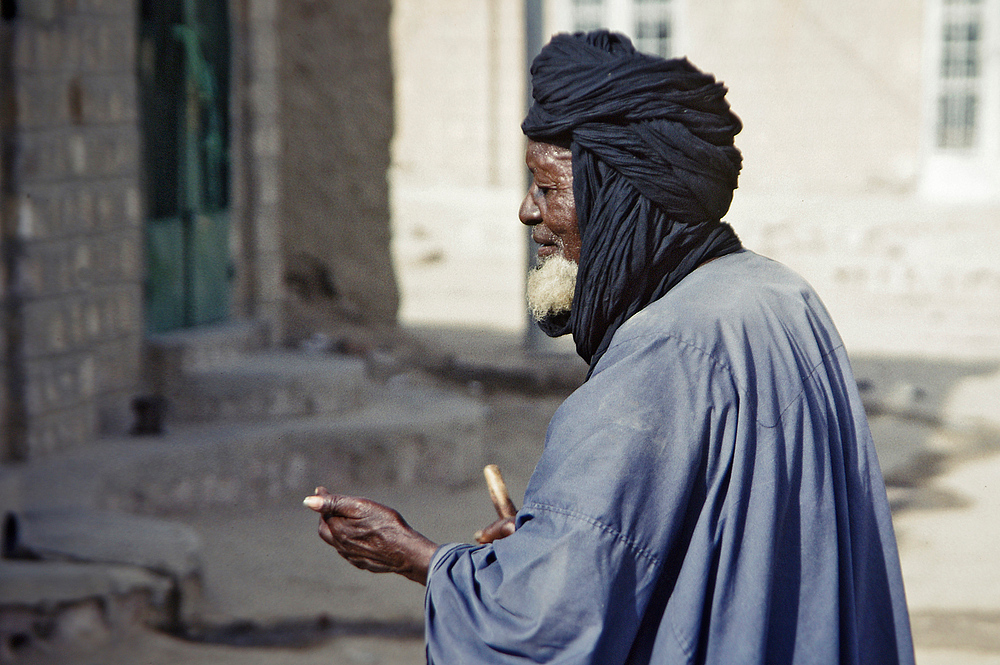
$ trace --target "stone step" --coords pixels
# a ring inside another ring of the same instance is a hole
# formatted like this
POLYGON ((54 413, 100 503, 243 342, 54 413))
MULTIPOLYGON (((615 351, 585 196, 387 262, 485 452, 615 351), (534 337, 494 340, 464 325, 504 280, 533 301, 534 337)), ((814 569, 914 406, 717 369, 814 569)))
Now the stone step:
POLYGON ((332 354, 306 353, 286 349, 233 356, 208 368, 187 370, 174 380, 164 395, 167 399, 167 421, 256 421, 268 419, 337 414, 359 408, 374 397, 380 388, 367 377, 365 362, 358 357, 332 354))
POLYGON ((161 436, 133 437, 104 440, 79 451, 25 467, 21 481, 23 506, 57 505, 62 501, 109 510, 159 515, 185 513, 216 505, 248 507, 301 499, 317 485, 359 481, 404 485, 424 482, 456 486, 480 477, 483 461, 487 406, 478 399, 449 391, 390 383, 382 397, 364 408, 334 416, 327 415, 255 422, 178 424, 161 436))
POLYGON ((0 662, 11 662, 19 649, 35 644, 103 637, 117 628, 135 625, 171 628, 197 621, 201 608, 201 583, 200 540, 190 528, 160 519, 92 510, 77 505, 10 512, 4 516, 2 556, 0 565, 0 662))
POLYGON ((170 625, 172 613, 171 606, 176 596, 171 581, 165 577, 133 566, 57 561, 40 561, 0 560, 0 644, 0 663, 17 663, 18 653, 41 644, 45 645, 106 639, 113 630, 136 625, 161 626, 170 625))
POLYGON ((268 343, 268 331, 260 322, 239 320, 217 324, 150 335, 146 337, 147 353, 153 365, 151 374, 167 373, 172 374, 203 370, 226 364, 243 355, 264 349, 268 343))

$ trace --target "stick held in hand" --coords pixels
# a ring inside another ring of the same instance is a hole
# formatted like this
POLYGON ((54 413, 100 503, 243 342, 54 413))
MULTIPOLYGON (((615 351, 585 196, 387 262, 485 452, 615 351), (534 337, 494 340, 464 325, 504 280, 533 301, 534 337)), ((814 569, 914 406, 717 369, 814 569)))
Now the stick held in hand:
POLYGON ((497 465, 493 464, 489 464, 484 468, 483 472, 485 476, 491 499, 500 518, 510 518, 516 516, 517 510, 512 501, 503 478, 497 465))

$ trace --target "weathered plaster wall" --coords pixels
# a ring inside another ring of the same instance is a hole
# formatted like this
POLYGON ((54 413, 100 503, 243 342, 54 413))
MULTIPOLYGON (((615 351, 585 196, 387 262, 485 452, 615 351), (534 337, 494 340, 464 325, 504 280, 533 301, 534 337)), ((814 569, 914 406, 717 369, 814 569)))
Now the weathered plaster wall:
POLYGON ((392 20, 396 78, 396 127, 392 164, 393 246, 402 297, 400 320, 407 324, 451 324, 520 329, 525 324, 524 281, 527 254, 524 228, 516 217, 525 182, 524 139, 519 128, 525 109, 524 21, 523 2, 500 0, 394 0, 392 20))
POLYGON ((280 181, 282 204, 282 236, 290 303, 289 335, 295 337, 343 320, 359 324, 394 324, 399 300, 390 253, 389 187, 386 179, 393 126, 391 51, 389 41, 390 0, 373 0, 369 2, 321 2, 317 0, 283 0, 279 18, 280 89, 284 163, 280 181))

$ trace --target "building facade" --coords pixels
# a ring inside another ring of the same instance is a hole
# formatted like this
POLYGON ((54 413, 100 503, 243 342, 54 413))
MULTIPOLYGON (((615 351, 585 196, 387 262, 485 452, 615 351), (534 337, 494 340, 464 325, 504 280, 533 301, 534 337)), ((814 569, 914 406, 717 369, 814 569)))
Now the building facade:
POLYGON ((7 463, 49 456, 129 429, 133 421, 131 401, 143 391, 143 351, 150 335, 243 319, 253 320, 275 337, 281 329, 281 278, 278 215, 279 144, 277 58, 275 39, 276 0, 188 0, 177 3, 153 0, 3 0, 0 30, 0 131, 3 166, 0 179, 4 293, 3 437, 0 458, 7 463))
POLYGON ((714 0, 529 0, 499 7, 487 0, 472 3, 396 1, 396 6, 421 18, 395 24, 396 62, 421 61, 424 66, 400 70, 396 101, 401 134, 394 147, 395 242, 403 297, 402 318, 409 323, 433 320, 522 328, 526 321, 520 312, 525 234, 499 235, 517 227, 516 210, 524 183, 519 122, 525 110, 525 94, 509 71, 527 72, 526 35, 536 23, 542 42, 555 32, 606 27, 629 34, 643 51, 686 57, 727 84, 732 107, 745 123, 736 143, 745 157, 739 187, 728 217, 748 247, 792 266, 813 283, 831 309, 851 352, 959 357, 1000 357, 1000 182, 997 177, 1000 154, 1000 70, 996 0, 797 2, 775 0, 735 3, 714 0), (444 17, 466 14, 488 17, 502 11, 503 21, 468 20, 465 35, 433 39, 415 26, 447 24, 444 17), (511 175, 491 185, 480 175, 489 161, 465 136, 498 142, 490 155, 514 155, 493 170, 511 175), (428 104, 468 89, 504 91, 490 98, 482 91, 478 102, 444 106, 444 115, 428 104), (475 215, 441 202, 455 199, 478 201, 475 215), (489 59, 492 43, 504 43, 504 58, 489 59), (407 176, 418 172, 428 184, 418 191, 407 176), (461 162, 461 178, 454 177, 451 162, 461 162), (437 311, 433 302, 450 302, 449 311, 437 311), (475 300, 480 294, 492 300, 488 307, 475 300), (432 194, 435 187, 449 189, 447 196, 432 194), (418 219, 437 220, 414 229, 418 219), (500 106, 486 111, 488 98, 500 106), (501 75, 490 63, 501 62, 501 75))

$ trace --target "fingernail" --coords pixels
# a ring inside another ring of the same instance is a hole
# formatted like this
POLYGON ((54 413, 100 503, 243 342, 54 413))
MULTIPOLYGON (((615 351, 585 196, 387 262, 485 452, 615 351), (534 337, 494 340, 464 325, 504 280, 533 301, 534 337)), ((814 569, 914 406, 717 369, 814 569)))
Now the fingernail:
POLYGON ((303 500, 303 504, 307 507, 313 510, 319 510, 325 505, 325 501, 322 497, 316 496, 308 496, 303 500))
POLYGON ((483 530, 479 530, 474 533, 474 539, 478 541, 482 538, 483 534, 483 530))

